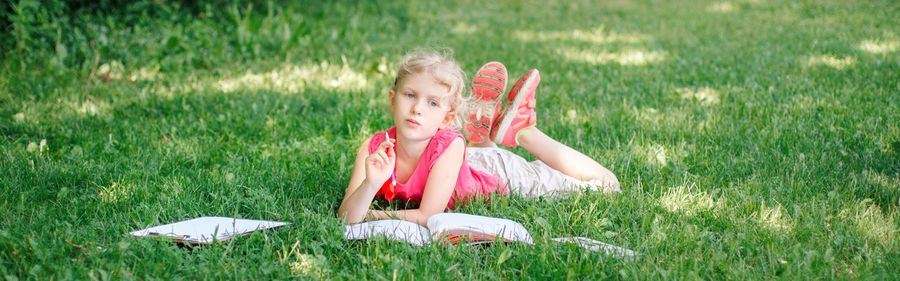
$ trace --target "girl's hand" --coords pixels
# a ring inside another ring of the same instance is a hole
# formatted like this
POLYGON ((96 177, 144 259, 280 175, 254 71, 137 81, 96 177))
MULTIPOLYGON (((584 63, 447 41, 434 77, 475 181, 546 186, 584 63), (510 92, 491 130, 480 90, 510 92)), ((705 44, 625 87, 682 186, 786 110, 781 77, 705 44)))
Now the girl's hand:
POLYGON ((380 144, 376 151, 371 154, 366 158, 365 165, 366 180, 371 184, 379 186, 389 178, 393 172, 396 160, 396 156, 394 148, 394 144, 395 140, 391 139, 387 139, 380 144))

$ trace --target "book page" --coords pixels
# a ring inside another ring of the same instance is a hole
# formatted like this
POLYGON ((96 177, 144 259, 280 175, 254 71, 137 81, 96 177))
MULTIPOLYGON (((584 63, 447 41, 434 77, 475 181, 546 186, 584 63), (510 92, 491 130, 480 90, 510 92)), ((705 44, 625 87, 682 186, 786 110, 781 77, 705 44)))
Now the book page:
POLYGON ((154 236, 168 237, 180 241, 198 244, 210 244, 216 241, 224 241, 236 236, 247 234, 257 230, 273 228, 290 224, 285 222, 269 221, 231 218, 229 217, 200 217, 197 218, 148 228, 131 232, 130 234, 137 237, 154 236))
POLYGON ((428 230, 424 227, 412 222, 401 220, 379 220, 367 222, 347 225, 345 229, 344 238, 348 240, 366 239, 380 235, 382 235, 391 240, 407 242, 417 246, 422 246, 430 243, 430 236, 428 230))
POLYGON ((493 217, 480 216, 460 213, 441 213, 430 217, 427 223, 432 239, 444 239, 453 244, 459 243, 461 239, 466 239, 472 242, 478 242, 491 241, 502 237, 505 242, 521 242, 533 244, 532 238, 527 230, 519 223, 511 220, 493 217))

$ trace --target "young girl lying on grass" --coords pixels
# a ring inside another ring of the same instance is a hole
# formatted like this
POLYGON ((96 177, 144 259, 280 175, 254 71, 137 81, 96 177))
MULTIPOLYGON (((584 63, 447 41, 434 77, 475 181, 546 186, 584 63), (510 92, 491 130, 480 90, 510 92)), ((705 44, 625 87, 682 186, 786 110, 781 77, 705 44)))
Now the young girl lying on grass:
POLYGON ((457 63, 447 56, 433 52, 420 52, 406 55, 389 93, 391 113, 396 127, 376 133, 359 147, 351 178, 338 211, 338 216, 348 223, 357 223, 367 219, 382 219, 397 218, 424 225, 429 217, 475 197, 488 197, 494 193, 511 193, 523 196, 551 196, 561 192, 576 191, 584 187, 620 193, 618 180, 614 174, 587 156, 552 139, 536 128, 535 105, 535 91, 540 81, 539 71, 531 69, 514 84, 504 104, 500 101, 507 86, 507 69, 499 62, 490 62, 477 71, 472 84, 472 94, 466 107, 470 113, 465 119, 465 132, 469 142, 468 148, 462 134, 452 127, 464 105, 465 74, 457 63), (419 209, 391 211, 373 210, 369 207, 376 196, 418 202, 419 209), (498 148, 496 144, 512 147, 521 146, 540 159, 531 163, 507 150, 498 148))

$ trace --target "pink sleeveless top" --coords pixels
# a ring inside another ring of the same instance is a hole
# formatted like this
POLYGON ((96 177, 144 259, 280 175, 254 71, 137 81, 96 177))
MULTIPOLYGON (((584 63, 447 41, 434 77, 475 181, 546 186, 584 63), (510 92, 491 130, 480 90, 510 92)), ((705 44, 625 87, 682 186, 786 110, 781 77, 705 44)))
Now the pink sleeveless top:
MULTIPOLYGON (((439 157, 456 138, 463 138, 462 134, 453 129, 448 128, 438 130, 427 146, 412 174, 404 184, 398 181, 394 189, 395 198, 407 201, 421 202, 428 176, 434 164, 439 157)), ((462 203, 476 195, 483 194, 487 199, 491 193, 506 193, 506 188, 497 177, 472 168, 468 166, 464 155, 464 160, 461 165, 454 192, 448 203, 447 209, 453 209, 457 202, 462 203)), ((370 139, 369 154, 374 153, 380 144, 385 140, 384 131, 376 132, 370 139)), ((396 139, 396 127, 386 130, 392 139, 396 139)))

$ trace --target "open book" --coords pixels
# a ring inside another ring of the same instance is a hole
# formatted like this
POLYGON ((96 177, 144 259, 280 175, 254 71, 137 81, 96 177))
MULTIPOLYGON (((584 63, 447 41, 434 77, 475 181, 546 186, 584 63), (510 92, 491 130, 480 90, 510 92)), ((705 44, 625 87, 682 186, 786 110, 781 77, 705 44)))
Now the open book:
POLYGON ((499 242, 521 242, 533 244, 531 236, 525 228, 517 222, 506 219, 473 215, 460 213, 440 213, 432 216, 427 220, 427 228, 411 222, 400 220, 380 220, 350 225, 346 226, 344 237, 349 240, 364 239, 380 235, 392 240, 407 242, 419 246, 429 244, 433 242, 455 244, 461 243, 472 244, 499 242))
POLYGON ((227 240, 237 236, 248 234, 258 230, 280 227, 289 224, 285 222, 269 221, 231 218, 229 217, 200 217, 198 218, 162 225, 147 228, 130 232, 130 234, 136 237, 163 237, 171 239, 177 242, 181 242, 195 244, 210 244, 227 240))
MULTIPOLYGON (((479 244, 497 242, 521 242, 529 244, 534 244, 529 232, 519 223, 512 220, 459 213, 442 213, 434 215, 427 220, 427 228, 411 222, 400 220, 382 220, 360 223, 346 226, 344 238, 350 240, 366 239, 377 236, 383 236, 388 239, 405 242, 419 246, 435 243, 457 244, 461 243, 470 244, 479 244)), ((561 237, 550 239, 559 244, 573 244, 589 251, 602 253, 615 258, 630 261, 641 258, 641 254, 628 249, 583 237, 561 237)))

